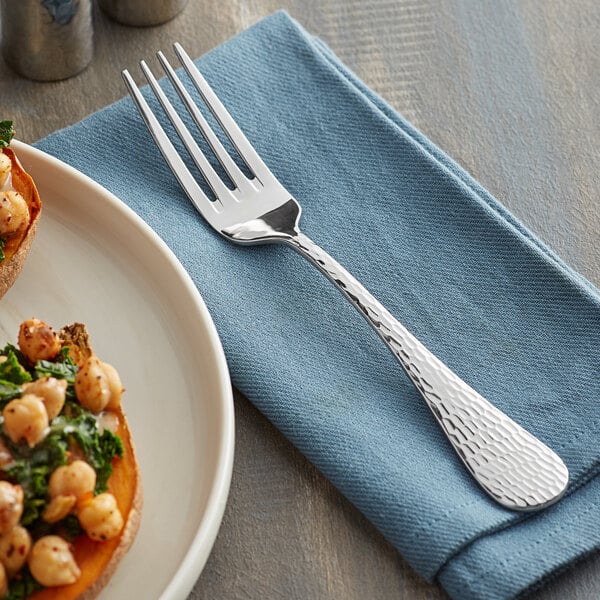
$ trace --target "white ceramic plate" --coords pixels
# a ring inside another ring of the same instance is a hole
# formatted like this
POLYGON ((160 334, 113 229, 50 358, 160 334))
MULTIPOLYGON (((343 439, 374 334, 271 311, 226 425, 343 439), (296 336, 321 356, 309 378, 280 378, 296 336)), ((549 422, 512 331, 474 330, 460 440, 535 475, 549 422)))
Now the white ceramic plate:
POLYGON ((115 600, 135 598, 185 599, 200 574, 214 542, 222 518, 231 479, 234 438, 232 393, 226 362, 215 327, 197 289, 173 254, 153 231, 125 205, 99 185, 63 163, 25 144, 14 142, 11 146, 36 182, 44 205, 37 235, 22 274, 0 303, 0 343, 15 342, 20 321, 35 315, 57 328, 78 320, 87 325, 96 354, 118 369, 126 389, 123 402, 136 444, 144 488, 144 505, 139 536, 100 598, 115 600))

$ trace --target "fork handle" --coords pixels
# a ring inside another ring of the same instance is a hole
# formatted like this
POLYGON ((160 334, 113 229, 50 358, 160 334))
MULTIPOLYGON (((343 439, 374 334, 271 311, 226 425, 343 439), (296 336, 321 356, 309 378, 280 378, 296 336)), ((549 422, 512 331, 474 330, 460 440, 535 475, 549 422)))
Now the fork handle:
POLYGON ((366 319, 392 352, 431 410, 455 450, 475 479, 490 496, 503 506, 515 510, 534 510, 542 508, 558 500, 567 486, 569 475, 567 468, 558 455, 476 392, 434 355, 414 336, 346 270, 307 236, 299 231, 285 242, 311 262, 337 286, 344 295, 366 319))

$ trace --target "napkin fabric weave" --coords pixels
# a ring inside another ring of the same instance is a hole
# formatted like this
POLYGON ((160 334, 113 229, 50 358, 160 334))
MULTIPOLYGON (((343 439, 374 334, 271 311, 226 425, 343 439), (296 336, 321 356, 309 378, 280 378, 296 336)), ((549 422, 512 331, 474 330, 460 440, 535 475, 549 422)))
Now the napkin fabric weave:
POLYGON ((170 173, 128 98, 40 141, 36 146, 72 165, 106 187, 138 213, 159 233, 185 266, 204 297, 221 336, 234 384, 372 521, 418 572, 429 580, 438 580, 455 599, 511 598, 532 588, 600 545, 599 427, 600 295, 592 285, 568 267, 467 174, 347 70, 330 50, 282 11, 266 19, 197 60, 197 64, 271 169, 303 206, 302 229, 340 261, 429 348, 477 390, 563 456, 572 474, 568 495, 557 504, 539 513, 525 515, 505 510, 489 499, 471 479, 394 358, 363 320, 326 279, 294 252, 275 246, 243 248, 224 241, 203 222, 170 173))

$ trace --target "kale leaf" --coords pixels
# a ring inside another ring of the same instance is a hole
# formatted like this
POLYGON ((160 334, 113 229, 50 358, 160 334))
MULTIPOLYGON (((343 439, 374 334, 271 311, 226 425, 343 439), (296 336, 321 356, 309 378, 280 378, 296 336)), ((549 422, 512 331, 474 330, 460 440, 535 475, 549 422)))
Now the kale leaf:
POLYGON ((115 456, 122 458, 124 450, 121 438, 106 429, 100 434, 96 419, 87 411, 81 410, 80 414, 73 418, 58 417, 53 423, 62 418, 68 422, 69 435, 83 451, 85 459, 96 471, 96 481, 95 494, 106 492, 108 479, 112 473, 112 461, 115 456))
POLYGON ((76 515, 72 514, 66 517, 63 521, 64 532, 66 537, 69 542, 71 542, 76 538, 84 533, 84 531, 76 515))
POLYGON ((8 381, 0 380, 0 411, 3 410, 7 403, 12 400, 21 396, 23 391, 21 387, 14 383, 8 381))
POLYGON ((14 136, 13 122, 9 120, 2 120, 0 123, 0 148, 7 147, 14 136))
POLYGON ((23 443, 14 444, 7 436, 2 436, 14 459, 6 474, 22 485, 25 494, 23 515, 21 521, 23 525, 29 525, 39 519, 47 503, 48 495, 48 482, 51 474, 58 467, 67 464, 67 453, 72 444, 77 444, 83 453, 85 459, 96 471, 97 478, 95 490, 96 494, 106 491, 108 479, 112 473, 112 462, 115 457, 122 458, 124 450, 120 437, 105 429, 101 434, 96 419, 89 411, 80 408, 78 416, 72 417, 60 415, 54 419, 50 427, 50 432, 44 440, 32 448, 23 443))
POLYGON ((34 592, 44 588, 33 577, 27 566, 25 566, 10 582, 9 592, 3 597, 3 600, 25 600, 31 596, 34 592))
POLYGON ((123 458, 124 450, 121 438, 117 435, 106 429, 98 438, 97 447, 94 452, 96 464, 90 460, 91 464, 95 467, 97 476, 97 481, 95 489, 96 494, 105 492, 108 488, 107 483, 112 473, 112 461, 114 457, 123 458))
POLYGON ((1 355, 6 357, 6 360, 0 363, 0 380, 11 382, 15 384, 22 384, 32 381, 32 376, 20 363, 17 349, 13 346, 9 344, 0 352, 1 355))
POLYGON ((0 362, 0 410, 3 410, 8 402, 16 398, 20 397, 23 391, 21 384, 32 381, 32 376, 21 364, 22 353, 17 348, 8 343, 4 348, 0 350, 0 354, 3 358, 3 362, 0 362))
POLYGON ((52 361, 44 360, 38 360, 34 368, 34 374, 36 379, 50 376, 59 379, 66 379, 69 384, 74 384, 75 377, 78 371, 78 367, 69 356, 69 347, 64 347, 57 358, 52 361))
POLYGON ((33 373, 34 378, 38 379, 46 377, 53 377, 57 379, 65 379, 67 382, 66 397, 67 401, 77 403, 74 385, 75 378, 78 371, 78 367, 73 361, 69 355, 69 347, 63 347, 58 357, 54 361, 42 360, 38 360, 34 368, 33 373))
POLYGON ((15 444, 8 437, 4 436, 4 441, 13 457, 13 462, 6 471, 8 476, 18 482, 24 490, 24 509, 21 522, 25 527, 37 520, 41 515, 47 502, 48 490, 48 482, 51 474, 57 467, 67 464, 68 439, 60 428, 55 428, 53 423, 50 432, 44 440, 32 448, 23 443, 15 444))

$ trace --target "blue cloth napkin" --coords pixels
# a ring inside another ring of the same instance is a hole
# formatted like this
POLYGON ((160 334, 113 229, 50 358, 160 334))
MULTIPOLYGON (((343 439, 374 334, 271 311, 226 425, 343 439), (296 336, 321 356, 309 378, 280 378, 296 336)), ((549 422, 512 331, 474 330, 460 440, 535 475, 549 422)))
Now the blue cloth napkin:
POLYGON ((525 515, 505 510, 489 499, 471 479, 392 355, 362 319, 325 278, 288 248, 269 246, 244 248, 227 243, 205 225, 170 174, 129 99, 125 99, 36 144, 104 185, 142 216, 167 242, 194 279, 211 312, 221 336, 235 385, 369 518, 423 577, 440 582, 453 598, 511 598, 539 584, 600 544, 599 429, 600 296, 594 287, 566 265, 452 161, 347 70, 326 46, 280 11, 196 61, 272 170, 303 205, 303 230, 332 253, 424 343, 477 390, 552 447, 564 458, 572 475, 567 497, 546 511, 525 515))

